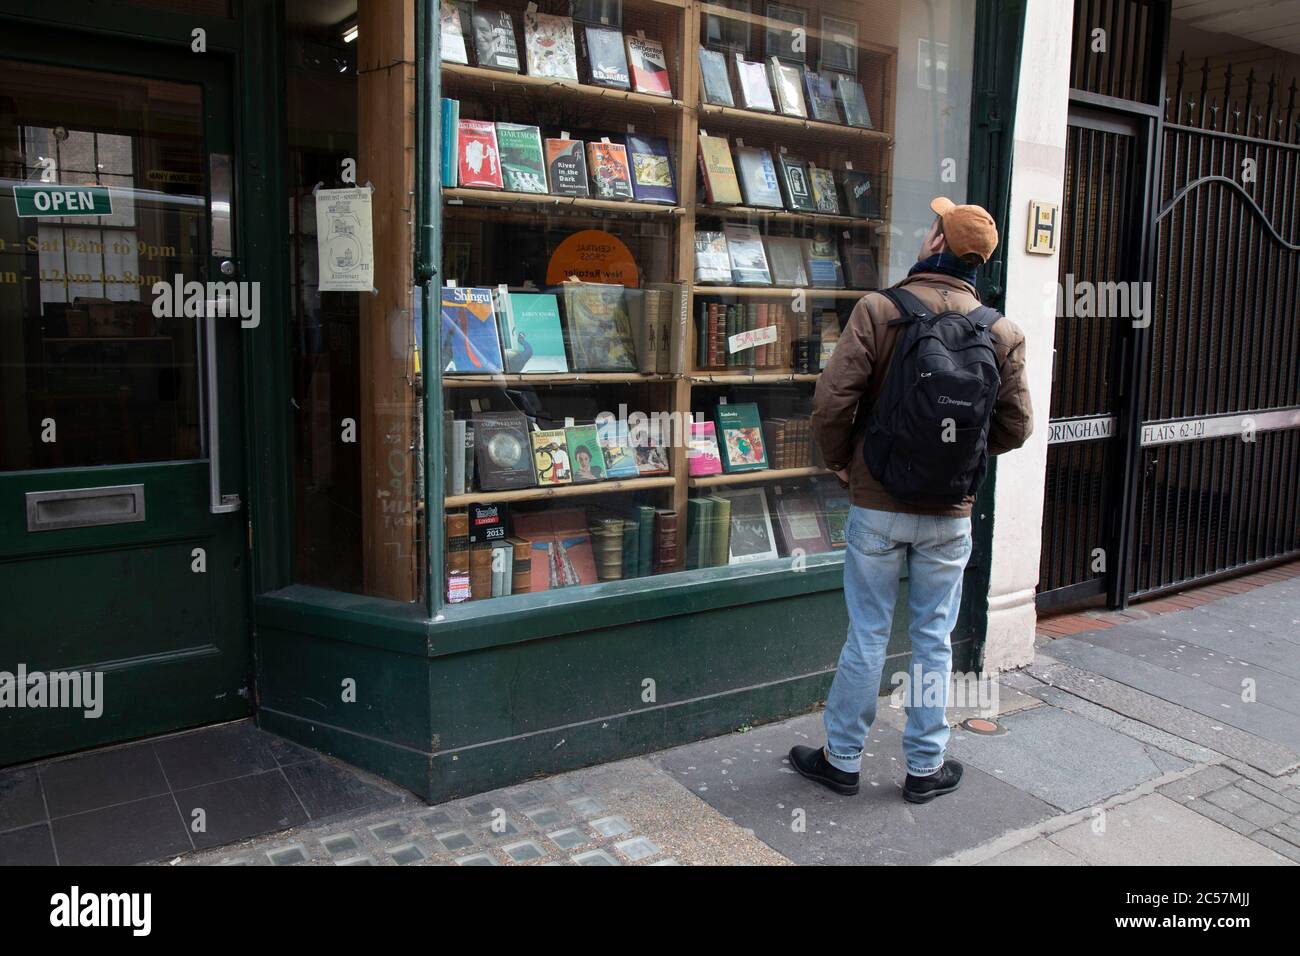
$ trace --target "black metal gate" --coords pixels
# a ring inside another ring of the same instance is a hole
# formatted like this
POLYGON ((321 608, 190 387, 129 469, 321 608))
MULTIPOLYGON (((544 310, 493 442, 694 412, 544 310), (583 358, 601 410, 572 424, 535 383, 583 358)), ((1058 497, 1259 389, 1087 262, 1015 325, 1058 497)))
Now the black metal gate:
POLYGON ((1294 83, 1285 91, 1269 80, 1179 62, 1173 81, 1164 83, 1168 6, 1147 0, 1076 0, 1075 39, 1053 386, 1038 606, 1042 608, 1105 592, 1109 605, 1123 607, 1129 600, 1300 553, 1300 222, 1300 123, 1294 83), (1118 56, 1098 56, 1094 45, 1099 31, 1118 56), (1091 293, 1090 312, 1080 315, 1078 289, 1091 293))

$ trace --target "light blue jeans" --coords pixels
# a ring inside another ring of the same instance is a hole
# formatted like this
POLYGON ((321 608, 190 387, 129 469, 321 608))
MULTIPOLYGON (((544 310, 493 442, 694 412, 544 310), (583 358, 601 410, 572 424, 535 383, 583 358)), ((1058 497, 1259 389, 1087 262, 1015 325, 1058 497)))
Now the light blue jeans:
POLYGON ((827 762, 843 771, 859 772, 865 739, 875 718, 883 668, 898 594, 903 563, 907 563, 912 660, 908 673, 910 687, 903 744, 908 773, 926 777, 941 768, 950 733, 945 714, 951 670, 951 632, 958 618, 964 570, 971 552, 971 518, 935 517, 872 510, 853 506, 848 519, 844 587, 850 625, 824 712, 827 762), (933 706, 935 694, 922 698, 924 688, 941 687, 942 706, 933 706))

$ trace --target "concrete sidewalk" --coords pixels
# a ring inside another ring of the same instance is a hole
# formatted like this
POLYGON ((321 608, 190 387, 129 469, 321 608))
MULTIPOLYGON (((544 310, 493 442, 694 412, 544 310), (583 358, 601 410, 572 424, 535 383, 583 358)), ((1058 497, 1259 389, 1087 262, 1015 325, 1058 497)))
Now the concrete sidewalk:
POLYGON ((901 711, 884 706, 869 739, 860 795, 840 798, 798 777, 785 759, 792 744, 823 742, 820 712, 638 758, 565 774, 434 807, 411 801, 173 860, 185 864, 558 864, 619 865, 836 863, 841 864, 1289 864, 1300 857, 1300 578, 1180 610, 1055 639, 1043 637, 1034 666, 999 678, 999 719, 1006 733, 990 736, 954 729, 949 753, 967 766, 960 791, 918 807, 902 801, 901 711))

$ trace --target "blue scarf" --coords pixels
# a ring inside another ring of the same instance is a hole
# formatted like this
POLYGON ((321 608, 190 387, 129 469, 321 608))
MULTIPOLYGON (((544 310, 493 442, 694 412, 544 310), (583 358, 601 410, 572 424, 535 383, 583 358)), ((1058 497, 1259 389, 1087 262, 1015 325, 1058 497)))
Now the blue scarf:
POLYGON ((945 251, 919 261, 909 270, 909 277, 922 273, 939 273, 955 277, 976 286, 976 268, 967 265, 949 251, 945 251))

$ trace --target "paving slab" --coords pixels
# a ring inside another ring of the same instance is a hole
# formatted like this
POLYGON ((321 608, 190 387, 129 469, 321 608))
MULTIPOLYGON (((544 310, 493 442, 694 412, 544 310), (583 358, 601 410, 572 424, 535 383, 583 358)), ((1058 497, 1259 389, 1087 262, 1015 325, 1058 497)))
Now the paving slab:
POLYGON ((1200 764, 1221 762, 1225 757, 1215 751, 1105 708, 1060 689, 1040 684, 1039 695, 1044 703, 1068 712, 1074 713, 1180 758, 1189 763, 1200 764))
POLYGON ((1173 672, 1155 664, 1093 644, 1085 639, 1067 638, 1056 642, 1052 652, 1056 659, 1097 675, 1115 680, 1151 695, 1198 712, 1217 721, 1281 745, 1294 752, 1300 752, 1300 716, 1258 701, 1251 703, 1243 702, 1240 690, 1228 691, 1202 680, 1173 672))
POLYGON ((1051 842, 1090 864, 1115 866, 1126 865, 1154 866, 1161 865, 1291 865, 1288 859, 1158 794, 1150 794, 1105 811, 1103 831, 1098 832, 1098 820, 1087 820, 1050 835, 1051 842))
POLYGON ((1065 664, 1035 665, 1026 669, 1041 680, 1098 705, 1206 747, 1226 756, 1235 758, 1272 776, 1280 776, 1300 766, 1300 755, 1269 740, 1261 738, 1195 711, 1114 680, 1065 664))
POLYGON ((974 766, 1066 812, 1084 809, 1169 772, 1188 768, 1189 762, 1078 715, 1049 707, 1041 707, 1008 716, 1000 720, 1007 733, 995 736, 977 735, 955 728, 948 752, 969 767, 974 766))
POLYGON ((860 793, 853 797, 838 796, 800 777, 788 764, 785 756, 794 744, 817 746, 825 741, 820 713, 674 749, 651 759, 695 794, 793 862, 813 864, 925 864, 977 845, 1003 833, 1039 822, 1058 813, 1052 806, 974 767, 967 767, 960 790, 923 805, 907 804, 900 792, 906 774, 899 731, 881 720, 873 727, 865 752, 860 793))
POLYGON ((1088 865, 1085 861, 1052 842, 1047 837, 1040 837, 1034 840, 998 854, 978 864, 980 866, 1084 866, 1088 865))

